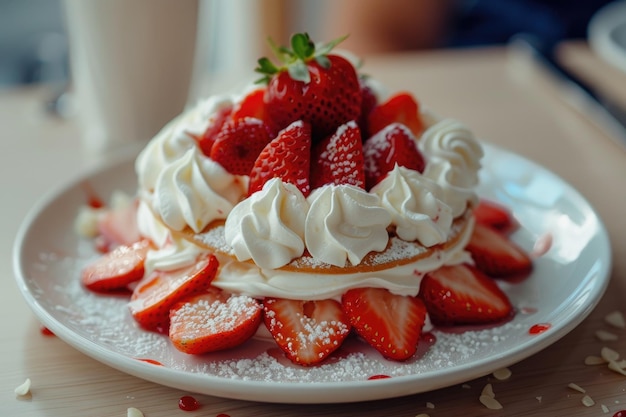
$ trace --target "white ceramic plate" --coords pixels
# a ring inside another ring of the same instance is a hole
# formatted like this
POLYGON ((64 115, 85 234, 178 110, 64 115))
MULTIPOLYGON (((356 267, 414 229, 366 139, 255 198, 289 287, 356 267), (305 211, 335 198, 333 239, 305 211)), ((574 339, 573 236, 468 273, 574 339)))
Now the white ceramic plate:
POLYGON ((518 311, 513 320, 501 326, 463 331, 432 331, 438 341, 432 345, 424 344, 414 359, 401 363, 388 361, 356 339, 345 344, 340 353, 322 366, 307 368, 295 366, 286 361, 270 341, 255 338, 237 350, 192 357, 176 351, 165 336, 140 330, 127 313, 125 297, 98 296, 83 289, 79 282, 79 269, 96 256, 90 242, 81 241, 73 231, 73 222, 80 205, 86 203, 90 188, 105 200, 117 188, 132 194, 136 186, 132 161, 125 161, 100 170, 53 194, 32 211, 19 233, 14 254, 14 263, 18 284, 27 302, 44 325, 75 348, 100 361, 129 374, 165 385, 193 392, 246 400, 291 403, 348 402, 395 397, 441 388, 482 376, 519 361, 549 346, 570 331, 590 313, 601 297, 607 285, 610 268, 610 246, 606 231, 596 213, 579 193, 550 172, 524 158, 487 145, 480 195, 510 206, 522 226, 513 238, 531 253, 537 243, 553 241, 547 252, 536 259, 534 272, 530 278, 518 284, 501 284, 518 311), (550 330, 540 334, 529 334, 529 327, 539 323, 551 324, 550 330), (160 362, 162 367, 136 359, 151 359, 160 362), (381 374, 392 378, 368 380, 372 376, 381 374))
POLYGON ((600 56, 613 65, 625 72, 626 72, 626 0, 613 2, 602 8, 594 15, 589 24, 588 31, 588 38, 591 48, 600 56))

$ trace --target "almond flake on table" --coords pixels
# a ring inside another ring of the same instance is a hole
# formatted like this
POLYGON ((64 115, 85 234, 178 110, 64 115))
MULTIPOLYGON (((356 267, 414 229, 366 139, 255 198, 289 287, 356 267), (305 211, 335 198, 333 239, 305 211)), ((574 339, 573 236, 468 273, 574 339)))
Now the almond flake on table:
POLYGON ((29 394, 30 392, 31 382, 30 378, 26 378, 26 379, 22 384, 17 387, 16 387, 14 391, 16 395, 21 396, 25 396, 29 394))
POLYGON ((426 404, 426 408, 430 409, 434 409, 435 407, 435 405, 431 402, 427 402, 426 404))
POLYGON ((493 374, 492 374, 496 379, 501 381, 509 379, 511 377, 512 373, 509 368, 504 367, 493 372, 493 374))
POLYGON ((621 362, 611 361, 609 361, 608 368, 611 370, 624 376, 626 376, 626 371, 623 367, 619 366, 621 365, 621 362))
POLYGON ((127 409, 127 417, 144 417, 144 415, 139 409, 132 407, 131 407, 127 409))
POLYGON ((603 347, 601 350, 601 357, 607 361, 608 362, 613 361, 617 361, 619 358, 619 353, 607 347, 603 347))
POLYGON ((572 389, 581 393, 586 393, 586 390, 578 385, 574 383, 569 383, 568 386, 568 388, 572 389))
POLYGON ((479 401, 487 408, 491 410, 495 410, 502 409, 503 407, 496 399, 487 395, 482 395, 479 397, 479 401))
POLYGON ((626 321, 624 318, 623 314, 619 311, 614 311, 614 312, 607 314, 604 319, 606 323, 616 328, 622 329, 626 329, 626 321))
POLYGON ((582 398, 581 402, 586 406, 589 407, 595 405, 595 402, 590 396, 586 395, 582 398))
POLYGON ((584 364, 585 362, 585 365, 596 365, 605 364, 608 362, 603 358, 598 356, 592 355, 590 355, 585 358, 584 364))
POLYGON ((606 405, 602 404, 601 403, 601 408, 604 414, 605 413, 609 413, 609 409, 606 405))
POLYGON ((604 342, 609 341, 614 341, 618 340, 618 335, 612 333, 605 330, 598 330, 594 333, 599 340, 604 342))
POLYGON ((481 393, 481 396, 485 396, 493 398, 495 398, 495 394, 493 390, 493 388, 491 384, 486 384, 483 389, 481 393))

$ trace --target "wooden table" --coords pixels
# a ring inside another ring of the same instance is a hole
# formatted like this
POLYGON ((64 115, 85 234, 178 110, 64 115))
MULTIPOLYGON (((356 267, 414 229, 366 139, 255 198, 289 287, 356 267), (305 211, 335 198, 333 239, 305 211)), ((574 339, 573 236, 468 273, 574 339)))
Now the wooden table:
MULTIPOLYGON (((0 334, 0 414, 4 416, 125 416, 128 407, 137 407, 148 417, 181 415, 198 416, 216 416, 223 413, 232 417, 255 416, 348 416, 415 416, 423 412, 431 416, 557 416, 610 416, 626 407, 626 378, 603 367, 586 366, 583 361, 587 355, 597 354, 605 344, 626 356, 626 330, 618 331, 618 342, 600 342, 594 333, 603 326, 604 316, 616 309, 626 313, 626 148, 617 144, 587 118, 564 104, 550 81, 524 63, 512 60, 505 48, 445 51, 369 58, 364 69, 394 90, 407 88, 440 114, 456 118, 471 126, 478 136, 531 159, 553 171, 575 187, 590 201, 604 221, 610 234, 614 262, 608 291, 592 314, 572 332, 549 348, 511 367, 512 377, 505 381, 485 377, 447 388, 408 397, 356 404, 314 405, 283 405, 245 402, 194 394, 203 406, 200 410, 185 414, 178 409, 178 399, 188 393, 147 382, 110 368, 80 353, 57 338, 41 335, 40 325, 20 295, 13 276, 11 254, 16 231, 25 214, 44 192, 67 182, 87 169, 95 160, 80 151, 78 132, 73 122, 47 116, 42 109, 42 102, 50 92, 43 88, 27 88, 0 92, 0 176, 2 183, 2 215, 0 219, 0 276, 3 281, 0 296, 2 327, 0 334), (477 400, 486 383, 492 383, 503 410, 488 410, 477 400), (32 380, 32 395, 18 399, 13 390, 27 378, 32 380), (582 404, 583 394, 568 387, 571 382, 583 387, 596 404, 589 407, 582 404)), ((626 104, 626 74, 602 62, 583 44, 569 44, 563 50, 565 59, 580 73, 626 104)))

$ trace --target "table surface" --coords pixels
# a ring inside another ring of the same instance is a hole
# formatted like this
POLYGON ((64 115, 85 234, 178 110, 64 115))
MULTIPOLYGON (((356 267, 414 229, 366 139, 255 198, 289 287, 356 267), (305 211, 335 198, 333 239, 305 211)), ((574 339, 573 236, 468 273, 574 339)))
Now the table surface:
MULTIPOLYGON (((623 183, 626 178, 626 148, 615 141, 599 126, 562 100, 552 80, 503 47, 456 51, 440 51, 370 57, 363 69, 393 90, 407 89, 438 113, 464 121, 480 137, 528 158, 553 171, 581 192, 601 216, 608 230, 612 246, 613 263, 609 288, 595 310, 576 329, 545 350, 510 367, 513 374, 507 381, 498 381, 487 376, 468 382, 464 389, 460 385, 407 397, 351 404, 288 405, 247 402, 193 394, 203 406, 186 416, 216 416, 221 413, 234 417, 253 416, 331 416, 414 416, 425 413, 432 417, 457 415, 522 416, 610 416, 626 407, 626 378, 603 367, 585 366, 584 357, 596 354, 606 345, 626 356, 626 330, 617 331, 618 341, 602 342, 595 335, 608 313, 619 310, 626 314, 626 194, 623 183), (503 410, 488 410, 479 401, 481 389, 492 382, 503 410), (582 402, 583 394, 568 387, 571 382, 583 387, 596 404, 587 407, 582 402)), ((162 386, 119 372, 78 352, 58 338, 43 336, 39 323, 19 293, 12 268, 13 243, 20 223, 42 194, 78 176, 103 157, 88 156, 81 151, 78 132, 74 122, 46 115, 42 103, 53 93, 45 87, 11 89, 0 93, 0 166, 3 201, 0 222, 0 316, 3 320, 0 335, 0 414, 8 416, 125 416, 129 406, 138 408, 148 417, 177 415, 179 398, 190 393, 162 386), (31 396, 17 397, 13 390, 27 378, 32 380, 31 396)), ((598 59, 583 42, 563 46, 563 59, 576 71, 626 106, 626 74, 598 59)))

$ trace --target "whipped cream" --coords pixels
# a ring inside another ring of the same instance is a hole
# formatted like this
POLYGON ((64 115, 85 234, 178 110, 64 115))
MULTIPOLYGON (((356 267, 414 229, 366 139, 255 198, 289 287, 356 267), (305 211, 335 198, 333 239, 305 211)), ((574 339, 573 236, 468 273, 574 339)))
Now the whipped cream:
POLYGON ((462 214, 469 203, 476 203, 478 198, 474 191, 474 187, 478 184, 478 173, 481 166, 480 161, 483 155, 482 147, 469 129, 459 122, 451 119, 445 119, 435 123, 426 130, 418 142, 418 147, 428 161, 423 173, 425 177, 432 179, 440 185, 443 191, 443 200, 452 210, 452 215, 456 218, 462 214))
POLYGON ((306 218, 305 231, 305 237, 306 247, 314 258, 329 264, 342 267, 346 265, 346 259, 353 265, 358 265, 363 257, 371 251, 381 251, 386 248, 388 240, 387 226, 391 223, 391 216, 381 205, 379 197, 351 185, 326 185, 314 190, 307 199, 311 204, 306 218))
POLYGON ((158 214, 167 226, 179 231, 189 227, 196 233, 200 232, 212 221, 226 218, 231 210, 247 193, 248 177, 232 175, 219 164, 202 154, 194 137, 204 130, 211 121, 211 115, 224 106, 232 106, 232 101, 227 98, 216 97, 200 103, 195 109, 173 120, 145 147, 136 160, 135 167, 138 177, 140 197, 149 203, 154 212, 158 214))
POLYGON ((472 219, 452 247, 437 247, 455 234, 453 220, 464 214, 468 205, 478 200, 473 188, 477 185, 482 148, 470 131, 459 122, 439 118, 427 112, 420 115, 428 127, 416 143, 427 161, 423 174, 398 166, 369 192, 350 185, 326 185, 315 189, 306 199, 297 188, 276 178, 267 182, 261 191, 247 197, 248 177, 232 175, 200 151, 197 141, 221 108, 234 105, 233 96, 216 96, 202 102, 167 125, 146 147, 138 157, 135 166, 139 181, 140 203, 138 217, 140 232, 153 240, 159 249, 150 252, 146 261, 146 269, 172 270, 191 264, 207 250, 175 233, 189 227, 198 234, 215 220, 224 220, 223 245, 229 249, 219 255, 220 271, 213 284, 225 290, 257 297, 273 296, 300 299, 338 298, 348 289, 361 286, 384 287, 397 294, 414 295, 419 292, 419 283, 424 273, 449 264, 472 261, 464 249, 473 228, 472 219), (313 264, 341 267, 360 264, 368 253, 382 253, 396 242, 415 242, 434 249, 434 253, 408 264, 374 272, 324 273, 322 268, 313 272, 294 272, 293 268, 283 268, 308 252, 313 264), (390 243, 388 229, 394 227, 396 236, 390 243))
POLYGON ((414 296, 418 294, 422 278, 428 272, 439 268, 444 265, 451 265, 471 262, 471 255, 464 250, 473 229, 473 221, 470 222, 454 245, 445 249, 438 249, 431 255, 403 265, 377 271, 350 273, 328 273, 296 272, 286 269, 265 269, 248 262, 238 262, 228 255, 217 255, 220 265, 220 273, 211 284, 228 292, 247 295, 258 298, 267 297, 276 297, 302 300, 331 299, 340 300, 342 295, 349 289, 367 287, 385 288, 394 294, 414 296))
POLYGON ((379 196, 383 207, 392 215, 392 222, 396 227, 396 234, 402 239, 408 241, 419 241, 422 245, 429 247, 446 241, 453 221, 452 210, 442 199, 443 190, 437 183, 415 171, 396 165, 394 169, 380 182, 372 188, 371 192, 379 196))
POLYGON ((308 202, 298 188, 292 184, 283 182, 276 177, 264 184, 263 188, 235 206, 228 216, 225 226, 225 240, 232 248, 238 260, 243 261, 251 259, 262 268, 276 268, 286 265, 294 258, 302 255, 304 251, 304 235, 305 221, 309 206, 308 202))
POLYGON ((197 147, 188 149, 181 157, 164 166, 156 182, 152 197, 152 204, 153 208, 167 226, 179 231, 188 226, 196 233, 200 232, 212 221, 226 218, 236 203, 240 201, 247 192, 247 178, 230 174, 218 163, 204 156, 197 147))

